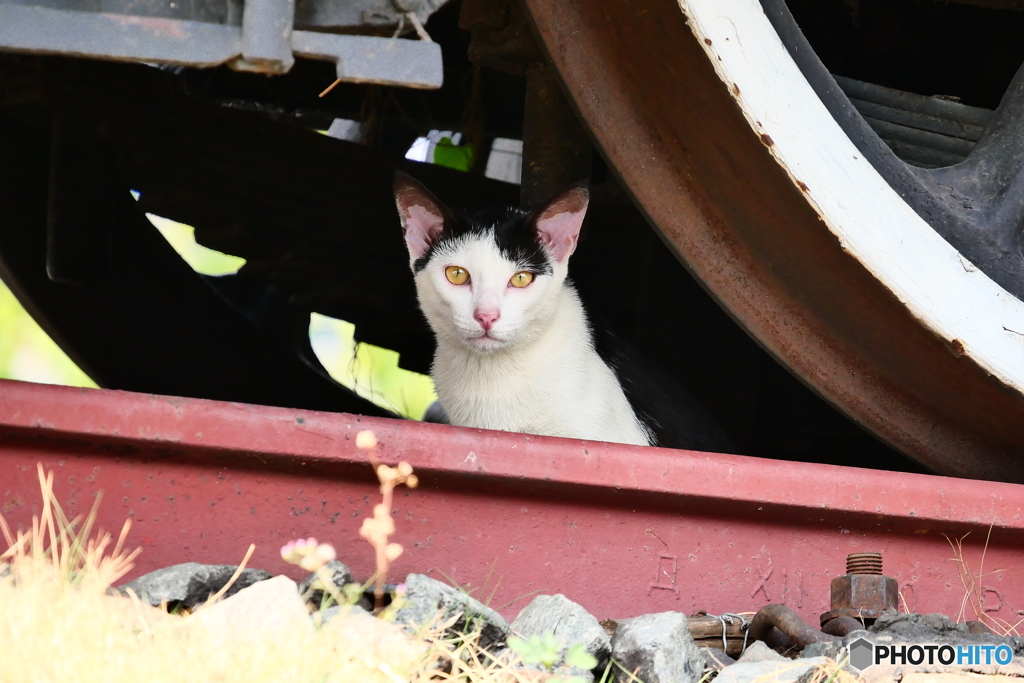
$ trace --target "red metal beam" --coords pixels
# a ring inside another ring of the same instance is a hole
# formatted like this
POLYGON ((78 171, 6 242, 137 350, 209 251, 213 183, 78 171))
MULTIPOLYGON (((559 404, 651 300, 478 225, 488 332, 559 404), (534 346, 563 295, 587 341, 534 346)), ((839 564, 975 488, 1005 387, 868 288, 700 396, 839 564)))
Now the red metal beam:
MULTIPOLYGON (((104 493, 101 524, 116 531, 128 516, 134 524, 129 540, 144 547, 135 574, 179 562, 238 563, 249 543, 258 543, 251 566, 297 575, 277 554, 288 539, 309 535, 332 542, 358 577, 372 573, 372 553, 356 531, 379 497, 370 468, 353 443, 356 431, 374 429, 385 461, 407 460, 421 477, 421 487, 395 496, 396 539, 407 551, 395 564, 393 581, 415 570, 474 587, 501 579, 491 603, 497 607, 533 592, 563 592, 601 617, 624 617, 664 610, 721 612, 754 609, 770 602, 785 602, 812 623, 827 609, 830 578, 843 573, 847 552, 883 551, 886 573, 896 577, 909 608, 958 615, 965 592, 949 540, 969 532, 964 557, 977 573, 990 524, 992 529, 984 566, 983 593, 988 614, 1015 623, 1024 611, 1024 486, 484 431, 403 421, 138 394, 0 381, 0 487, 2 511, 9 523, 25 526, 40 507, 35 463, 56 471, 56 494, 69 513, 85 512, 98 490, 104 493)), ((501 610, 514 615, 521 602, 501 610)))

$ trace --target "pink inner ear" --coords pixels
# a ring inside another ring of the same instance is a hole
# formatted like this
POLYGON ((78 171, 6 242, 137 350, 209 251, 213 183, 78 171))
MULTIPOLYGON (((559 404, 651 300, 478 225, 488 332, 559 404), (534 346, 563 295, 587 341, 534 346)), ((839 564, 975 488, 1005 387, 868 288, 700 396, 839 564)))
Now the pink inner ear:
POLYGON ((403 230, 412 261, 416 261, 426 253, 435 239, 443 231, 446 213, 444 209, 425 188, 408 176, 400 175, 396 178, 394 191, 396 203, 401 221, 403 230))
POLYGON ((417 260, 427 252, 435 238, 442 232, 444 223, 443 217, 426 207, 418 205, 404 207, 402 221, 407 245, 413 260, 417 260))
POLYGON ((541 211, 535 222, 539 239, 547 248, 556 261, 561 262, 567 259, 575 250, 579 234, 588 204, 589 196, 587 191, 581 188, 573 188, 560 195, 541 211))

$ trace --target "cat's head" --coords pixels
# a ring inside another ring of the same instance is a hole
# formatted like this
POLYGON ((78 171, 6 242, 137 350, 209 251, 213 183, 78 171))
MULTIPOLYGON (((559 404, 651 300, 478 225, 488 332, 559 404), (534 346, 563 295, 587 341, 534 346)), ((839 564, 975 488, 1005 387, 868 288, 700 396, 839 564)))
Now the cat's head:
POLYGON ((528 342, 541 334, 553 317, 567 273, 568 261, 575 249, 589 199, 588 189, 579 185, 569 188, 531 212, 509 207, 461 213, 451 211, 414 179, 399 172, 395 177, 394 191, 422 309, 438 337, 479 353, 488 353, 528 342))

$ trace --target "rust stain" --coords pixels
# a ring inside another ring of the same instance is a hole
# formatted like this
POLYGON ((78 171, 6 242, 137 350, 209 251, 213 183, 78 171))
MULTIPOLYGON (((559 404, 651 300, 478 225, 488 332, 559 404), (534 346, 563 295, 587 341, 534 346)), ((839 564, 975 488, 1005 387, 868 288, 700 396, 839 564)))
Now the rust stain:
POLYGON ((741 91, 738 85, 734 83, 732 86, 732 91, 735 96, 739 96, 741 93, 741 91))
POLYGON ((711 39, 709 38, 704 38, 704 42, 709 46, 710 46, 713 44, 711 39))
POLYGON ((774 142, 770 136, 766 133, 762 133, 760 136, 762 143, 769 147, 773 146, 774 142))
POLYGON ((143 17, 124 15, 111 15, 111 18, 119 24, 127 26, 137 26, 154 32, 161 33, 173 38, 186 39, 188 35, 184 28, 183 23, 179 20, 151 17, 143 17))
POLYGON ((809 188, 804 182, 797 180, 797 184, 800 190, 804 192, 809 192, 809 188))

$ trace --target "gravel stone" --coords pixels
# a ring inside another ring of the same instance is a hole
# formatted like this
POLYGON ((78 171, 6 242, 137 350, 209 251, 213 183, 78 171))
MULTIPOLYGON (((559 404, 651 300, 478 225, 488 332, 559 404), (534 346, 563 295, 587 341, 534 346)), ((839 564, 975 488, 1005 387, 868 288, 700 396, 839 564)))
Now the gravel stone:
POLYGON ((756 641, 748 646, 738 659, 737 662, 742 663, 767 662, 784 662, 789 660, 773 650, 762 641, 756 641))
POLYGON ((358 605, 333 605, 324 610, 313 612, 310 617, 315 625, 322 626, 326 624, 332 619, 340 614, 344 614, 348 616, 364 615, 373 616, 370 612, 358 605))
POLYGON ((861 636, 874 643, 933 643, 957 645, 991 645, 1008 644, 1013 650, 1015 655, 1024 655, 1024 638, 1017 636, 1002 636, 985 633, 971 634, 966 624, 957 624, 944 615, 888 612, 880 617, 867 631, 856 631, 849 634, 844 638, 844 644, 848 644, 861 636))
POLYGON ((452 627, 457 630, 470 630, 475 627, 481 627, 480 645, 487 648, 503 645, 509 633, 509 624, 501 615, 473 598, 464 592, 422 574, 410 574, 405 580, 407 605, 396 611, 395 623, 421 626, 435 620, 439 612, 444 612, 439 620, 444 621, 459 611, 463 615, 452 627))
MULTIPOLYGON (((126 595, 126 589, 131 588, 141 600, 153 606, 157 606, 166 601, 171 609, 178 606, 191 610, 207 601, 210 596, 220 590, 231 578, 238 567, 231 565, 205 565, 193 562, 170 566, 147 574, 119 587, 119 591, 126 595)), ((227 598, 256 583, 270 579, 272 575, 266 571, 246 568, 228 590, 223 597, 227 598)))
POLYGON ((820 642, 807 645, 802 652, 801 658, 825 657, 834 661, 841 661, 844 649, 841 643, 831 642, 820 642))
POLYGON ((828 660, 823 657, 796 660, 749 662, 739 662, 723 669, 716 678, 716 683, 751 683, 755 681, 769 681, 773 683, 798 683, 803 677, 819 667, 826 665, 828 660))
MULTIPOLYGON (((696 646, 690 633, 685 615, 677 612, 663 612, 620 621, 612 639, 612 656, 625 668, 632 672, 638 668, 637 677, 645 683, 695 683, 700 680, 705 666, 705 657, 696 646)), ((630 679, 620 669, 618 680, 622 682, 630 679)), ((722 670, 727 671, 731 666, 722 670)))
POLYGON ((311 634, 315 631, 305 604, 299 595, 295 582, 282 575, 254 584, 230 597, 199 609, 190 616, 187 622, 191 627, 202 626, 206 628, 209 637, 222 641, 226 646, 235 641, 260 642, 294 631, 307 631, 311 634))
MULTIPOLYGON (((333 639, 343 643, 354 652, 360 652, 366 661, 386 663, 392 666, 397 666, 400 672, 410 664, 421 661, 430 646, 426 643, 411 637, 406 631, 397 625, 371 615, 362 610, 354 609, 342 618, 334 618, 320 630, 328 640, 333 639)), ((386 680, 378 674, 373 680, 386 680)), ((405 680, 405 676, 400 676, 401 680, 405 680)))
MULTIPOLYGON (((523 609, 512 624, 512 632, 528 640, 530 636, 551 633, 566 649, 582 643, 587 651, 597 659, 599 670, 605 666, 611 650, 610 639, 604 626, 581 606, 567 599, 563 594, 547 596, 538 596, 523 609)), ((557 676, 577 678, 589 683, 594 679, 594 672, 560 665, 553 671, 557 676)), ((527 665, 532 669, 539 669, 539 665, 527 665)))
POLYGON ((562 594, 547 596, 537 596, 524 608, 512 623, 512 631, 524 638, 549 632, 567 647, 583 643, 588 652, 598 660, 599 665, 607 659, 611 651, 610 638, 596 618, 578 604, 568 599, 562 594))

